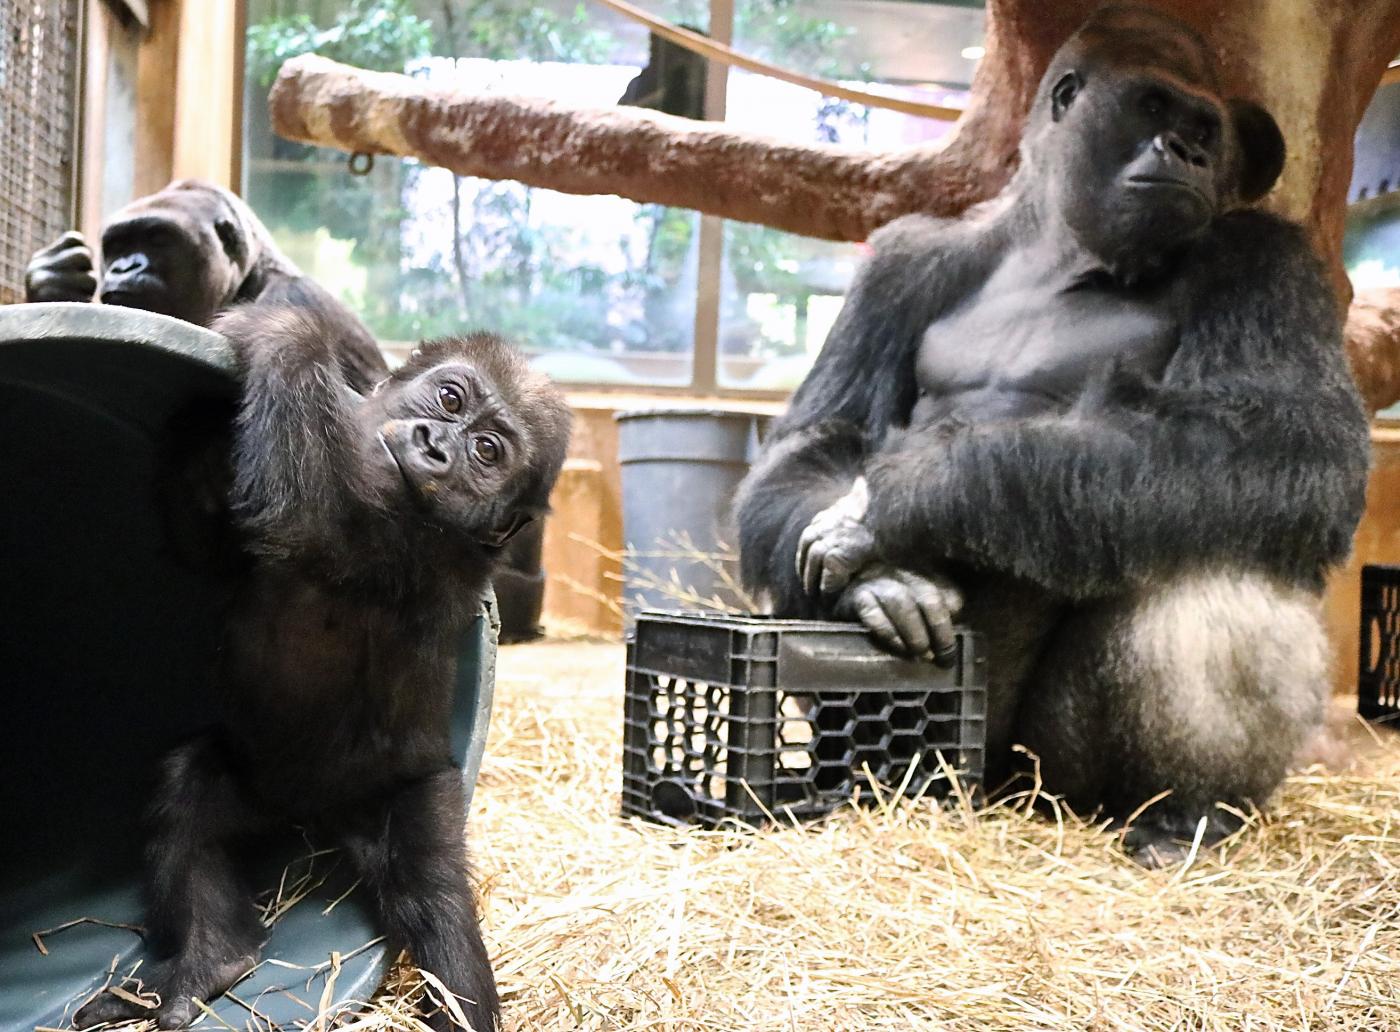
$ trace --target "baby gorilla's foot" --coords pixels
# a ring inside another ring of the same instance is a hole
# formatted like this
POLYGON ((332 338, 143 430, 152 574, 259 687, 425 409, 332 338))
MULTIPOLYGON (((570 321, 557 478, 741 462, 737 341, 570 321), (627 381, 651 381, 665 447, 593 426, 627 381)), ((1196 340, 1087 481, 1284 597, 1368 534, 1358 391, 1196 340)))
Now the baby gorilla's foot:
POLYGON ((257 963, 256 956, 246 955, 233 960, 198 964, 189 961, 164 963, 149 984, 140 983, 135 989, 121 987, 120 995, 109 988, 102 990, 79 1009, 72 1020, 76 1029, 84 1029, 100 1024, 116 1024, 154 1018, 160 1029, 186 1028, 204 1012, 198 1002, 211 1002, 248 974, 257 963))

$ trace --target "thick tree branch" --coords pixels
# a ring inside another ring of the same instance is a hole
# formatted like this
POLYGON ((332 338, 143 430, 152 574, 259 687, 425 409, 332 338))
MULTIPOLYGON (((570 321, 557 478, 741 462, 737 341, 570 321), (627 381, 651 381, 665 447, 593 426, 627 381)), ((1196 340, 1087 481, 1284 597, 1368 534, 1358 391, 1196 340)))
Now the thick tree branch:
POLYGON ((656 202, 829 239, 862 240, 888 220, 915 209, 956 214, 984 195, 987 169, 971 164, 965 148, 921 148, 891 153, 782 142, 715 123, 700 122, 629 107, 586 108, 544 99, 463 93, 398 75, 365 71, 314 56, 302 56, 284 64, 269 99, 274 129, 286 138, 344 150, 412 156, 462 175, 513 180, 574 194, 615 194, 641 202, 656 202))

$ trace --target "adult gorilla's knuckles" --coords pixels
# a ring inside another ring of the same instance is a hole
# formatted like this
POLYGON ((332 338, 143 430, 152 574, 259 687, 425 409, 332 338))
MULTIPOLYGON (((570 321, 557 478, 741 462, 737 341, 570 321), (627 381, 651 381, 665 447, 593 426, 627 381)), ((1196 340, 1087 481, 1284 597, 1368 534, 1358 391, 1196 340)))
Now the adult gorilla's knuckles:
POLYGON ((989 777, 994 784, 1011 770, 1011 732, 1041 753, 1048 789, 1070 791, 1076 804, 1122 816, 1165 787, 1179 798, 1141 832, 1146 846, 1161 845, 1223 801, 1242 808, 1262 804, 1283 772, 1293 745, 1318 718, 1323 679, 1316 597, 1327 572, 1344 558, 1364 502, 1368 424, 1343 360, 1335 298, 1300 229, 1267 213, 1238 210, 1267 193, 1281 173, 1285 148, 1274 119, 1259 105, 1222 95, 1214 57, 1197 34, 1157 11, 1115 5, 1099 10, 1050 62, 1025 127, 1021 166, 1004 192, 956 222, 909 216, 882 229, 813 368, 738 494, 742 570, 782 615, 852 615, 894 648, 946 638, 959 595, 900 580, 952 570, 968 598, 970 619, 1002 648, 992 648, 989 777), (830 510, 858 477, 869 479, 869 511, 856 522, 873 536, 876 557, 834 600, 813 590, 814 568, 842 555, 830 510), (1112 712, 1117 725, 1090 730, 1081 715, 1112 712), (920 610, 919 631, 899 627, 911 604, 920 610), (843 439, 829 435, 833 419, 856 431, 843 439))

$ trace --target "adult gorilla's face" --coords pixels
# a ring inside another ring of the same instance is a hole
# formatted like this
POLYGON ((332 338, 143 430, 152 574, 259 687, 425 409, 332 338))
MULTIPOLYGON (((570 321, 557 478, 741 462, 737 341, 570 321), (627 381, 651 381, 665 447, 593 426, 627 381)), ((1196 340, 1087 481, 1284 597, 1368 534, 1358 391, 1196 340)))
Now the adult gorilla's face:
POLYGON ((101 292, 102 303, 157 312, 200 325, 208 325, 214 314, 232 302, 247 272, 252 256, 249 244, 234 212, 227 206, 219 189, 192 182, 181 182, 135 202, 116 214, 104 228, 102 240, 103 270, 101 292))
POLYGON ((1204 232, 1221 207, 1224 173, 1232 164, 1225 127, 1227 115, 1215 97, 1155 72, 1114 75, 1102 68, 1092 79, 1076 71, 1066 72, 1051 90, 1052 126, 1049 136, 1052 202, 1081 243, 1111 266, 1124 260, 1139 265, 1141 258, 1166 254, 1204 232))
POLYGON ((1284 141, 1272 117, 1257 104, 1222 97, 1213 55, 1194 32, 1154 11, 1112 5, 1099 10, 1056 54, 1041 83, 1023 142, 1023 158, 1042 213, 1065 224, 1076 240, 1113 271, 1147 272, 1204 232, 1216 215, 1240 203, 1256 200, 1271 188, 1284 164, 1284 141))

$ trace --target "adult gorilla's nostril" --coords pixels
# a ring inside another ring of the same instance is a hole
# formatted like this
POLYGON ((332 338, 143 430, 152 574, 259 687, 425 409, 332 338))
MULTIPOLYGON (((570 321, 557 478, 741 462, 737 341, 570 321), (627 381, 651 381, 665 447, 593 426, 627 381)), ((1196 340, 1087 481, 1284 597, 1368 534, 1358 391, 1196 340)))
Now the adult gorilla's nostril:
POLYGON ((1190 153, 1182 140, 1173 133, 1162 132, 1152 138, 1152 148, 1157 154, 1165 159, 1172 157, 1184 163, 1193 163, 1190 153))

